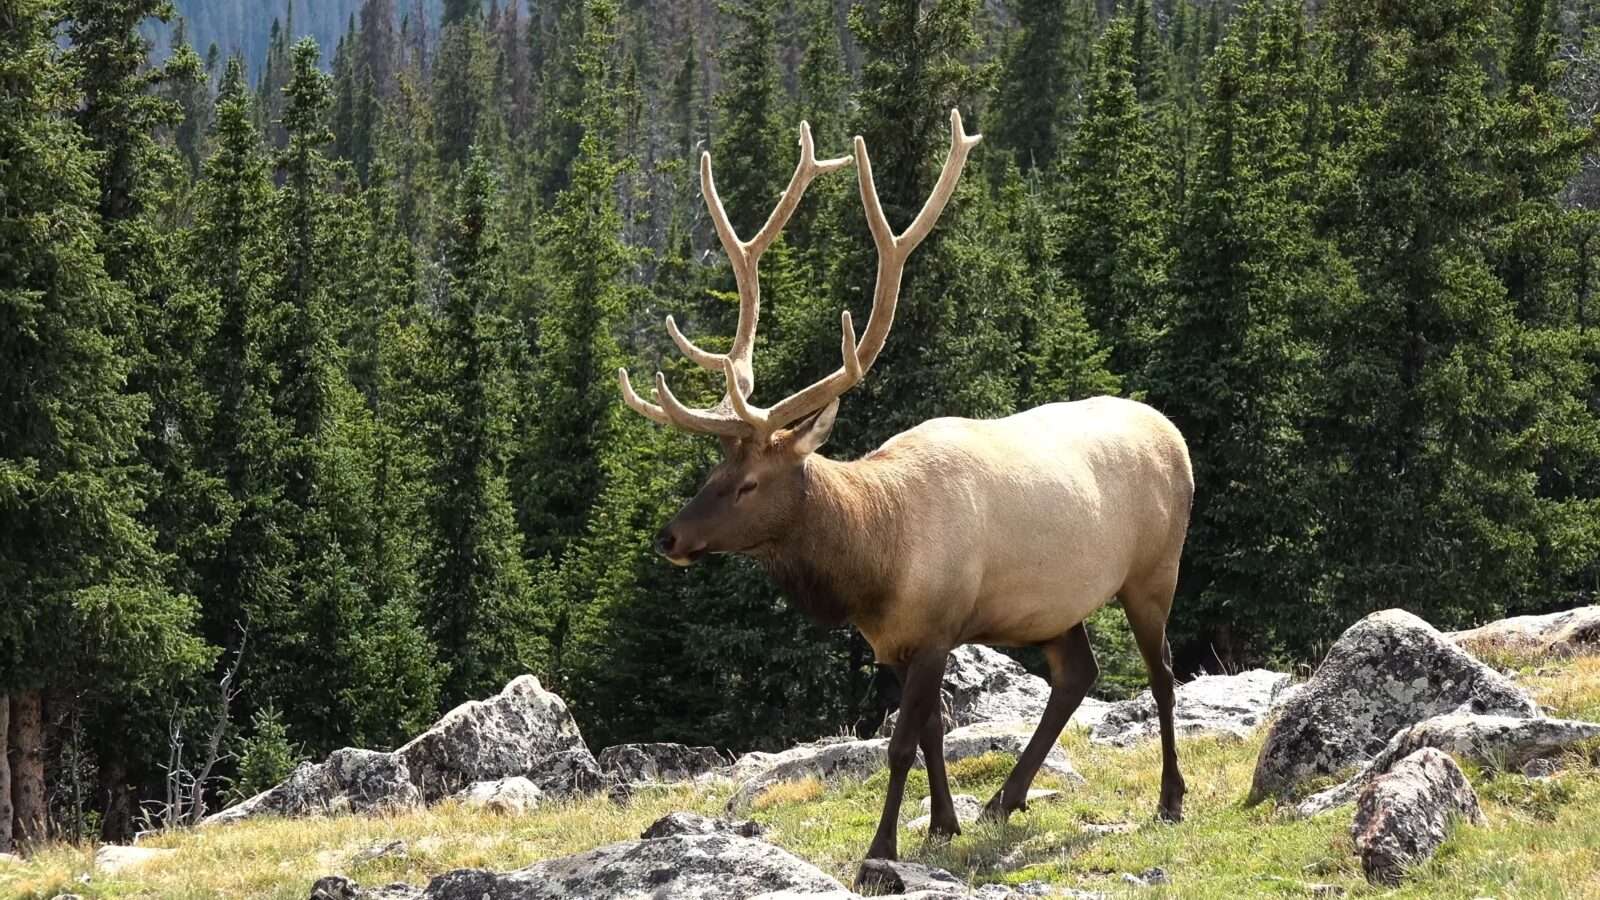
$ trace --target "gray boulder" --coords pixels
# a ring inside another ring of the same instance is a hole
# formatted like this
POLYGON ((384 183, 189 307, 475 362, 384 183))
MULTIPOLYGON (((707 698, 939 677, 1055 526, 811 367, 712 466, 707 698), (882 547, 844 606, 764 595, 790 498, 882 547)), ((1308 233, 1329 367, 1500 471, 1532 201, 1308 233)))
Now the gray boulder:
MULTIPOLYGON (((1292 677, 1288 674, 1256 669, 1235 675, 1201 676, 1178 686, 1175 691, 1174 724, 1178 734, 1220 734, 1244 738, 1255 730, 1271 712, 1293 695, 1292 677)), ((1159 736, 1159 722, 1153 696, 1147 689, 1138 698, 1108 705, 1091 731, 1091 740, 1097 743, 1124 746, 1159 736)))
POLYGON ((313 884, 310 900, 422 900, 423 890, 403 883, 394 883, 381 887, 363 889, 357 882, 344 876, 335 875, 322 878, 313 884))
MULTIPOLYGON (((1025 719, 1037 722, 1048 700, 1051 688, 1047 680, 1031 674, 1019 663, 1002 653, 986 646, 970 644, 954 649, 949 655, 941 691, 941 697, 947 731, 977 723, 1025 719)), ((1109 704, 1087 697, 1070 721, 1085 727, 1093 727, 1109 704)), ((892 712, 878 732, 880 737, 890 737, 898 714, 892 712)))
POLYGON ((598 754, 598 763, 602 772, 629 783, 668 783, 694 781, 728 765, 730 760, 714 747, 695 747, 672 743, 634 743, 607 747, 598 754))
POLYGON ((480 870, 458 870, 434 877, 422 895, 425 900, 602 900, 667 897, 679 900, 741 900, 780 889, 812 894, 845 890, 837 880, 784 850, 758 840, 720 833, 707 835, 680 835, 648 840, 622 842, 575 855, 544 861, 514 872, 496 873, 480 870))
POLYGON ((153 848, 130 845, 105 845, 98 848, 94 857, 94 868, 102 874, 113 875, 125 872, 175 857, 178 851, 171 849, 153 848))
POLYGON ((284 782, 204 819, 202 826, 242 820, 260 815, 294 817, 344 813, 373 813, 418 807, 421 803, 421 793, 412 782, 404 762, 392 754, 351 748, 334 751, 323 763, 302 762, 284 782))
POLYGON ((859 869, 858 884, 868 883, 881 890, 893 894, 904 894, 927 891, 964 897, 968 892, 967 885, 948 871, 940 868, 909 862, 868 858, 859 869))
POLYGON ((639 837, 644 840, 680 835, 733 834, 750 838, 760 837, 766 831, 760 824, 749 820, 714 819, 692 812, 679 811, 667 814, 646 828, 639 837))
POLYGON ((528 674, 514 679, 499 694, 486 700, 464 702, 423 733, 394 752, 410 769, 412 779, 428 803, 455 793, 474 782, 499 779, 517 775, 526 776, 544 792, 559 796, 596 790, 604 783, 598 765, 582 740, 577 725, 559 696, 543 689, 536 678, 528 674))
POLYGON ((1307 779, 1332 774, 1375 757, 1397 731, 1429 717, 1455 711, 1496 714, 1526 718, 1539 715, 1535 702, 1506 678, 1475 659, 1416 616, 1398 609, 1371 614, 1349 628, 1336 642, 1313 677, 1282 706, 1258 758, 1249 801, 1288 792, 1307 779))
MULTIPOLYGON (((731 812, 743 809, 765 790, 777 784, 814 777, 828 784, 852 778, 865 778, 887 764, 887 738, 822 742, 799 746, 777 754, 747 754, 728 770, 739 783, 727 806, 731 812)), ((1007 722, 983 722, 959 728, 945 735, 944 754, 947 761, 952 762, 993 752, 1019 755, 1031 737, 1037 723, 1026 719, 1007 722)), ((1056 745, 1050 751, 1041 767, 1041 772, 1074 782, 1082 781, 1062 749, 1056 745)), ((917 765, 922 765, 920 750, 917 765)))
POLYGON ((1352 800, 1361 788, 1378 776, 1387 772, 1400 760, 1425 747, 1434 747, 1483 765, 1504 766, 1512 770, 1529 770, 1534 763, 1552 760, 1577 743, 1600 736, 1600 724, 1572 720, 1452 713, 1427 719, 1397 733, 1377 756, 1346 782, 1308 797, 1295 808, 1299 815, 1308 817, 1323 813, 1352 800))
POLYGON ((1450 825, 1459 818, 1478 825, 1485 821, 1473 790, 1455 761, 1438 748, 1426 747, 1406 757, 1361 789, 1350 832, 1367 878, 1375 884, 1396 885, 1409 868, 1431 857, 1446 838, 1450 825))
POLYGON ((475 782, 456 794, 455 798, 465 807, 486 810, 506 815, 517 815, 525 813, 539 805, 544 800, 544 793, 528 779, 522 776, 513 776, 505 779, 475 782))
POLYGON ((344 812, 366 813, 430 804, 482 782, 522 776, 543 794, 565 796, 597 790, 607 783, 560 697, 543 689, 532 675, 515 678, 496 697, 457 706, 425 732, 392 753, 347 748, 333 753, 322 763, 302 763, 283 783, 203 820, 202 825, 233 821, 263 814, 295 816, 344 812))
POLYGON ((1450 632, 1445 636, 1473 653, 1495 650, 1508 650, 1532 654, 1570 655, 1591 648, 1600 647, 1600 606, 1590 605, 1552 614, 1510 617, 1469 630, 1450 632))

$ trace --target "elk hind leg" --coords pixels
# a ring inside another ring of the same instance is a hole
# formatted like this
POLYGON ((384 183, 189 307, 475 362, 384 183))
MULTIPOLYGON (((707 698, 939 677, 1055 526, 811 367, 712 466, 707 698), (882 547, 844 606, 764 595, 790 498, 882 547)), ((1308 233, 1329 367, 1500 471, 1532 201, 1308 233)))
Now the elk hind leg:
POLYGON ((1037 729, 1001 788, 987 803, 981 815, 983 821, 1004 821, 1011 812, 1026 808, 1026 795, 1043 761, 1055 744, 1066 724, 1097 679, 1099 672, 1085 626, 1080 623, 1059 637, 1043 645, 1051 675, 1051 692, 1037 729))
POLYGON ((1157 579, 1153 586, 1140 590, 1125 590, 1122 597, 1124 609, 1136 642, 1148 670, 1151 690, 1158 712, 1163 759, 1161 791, 1157 817, 1174 822, 1182 820, 1186 785, 1180 772, 1175 743, 1174 710, 1174 677, 1170 647, 1166 637, 1166 627, 1176 586, 1176 571, 1157 579))

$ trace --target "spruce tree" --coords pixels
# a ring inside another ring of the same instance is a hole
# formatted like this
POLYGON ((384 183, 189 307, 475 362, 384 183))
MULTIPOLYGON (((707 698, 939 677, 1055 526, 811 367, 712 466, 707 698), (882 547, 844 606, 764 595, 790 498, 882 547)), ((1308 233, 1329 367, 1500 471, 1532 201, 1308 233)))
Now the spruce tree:
POLYGON ((10 7, 0 36, 0 78, 11 88, 0 110, 0 191, 8 198, 0 212, 0 231, 7 235, 7 264, 0 268, 0 354, 9 362, 0 373, 0 391, 8 400, 8 425, 0 433, 0 582, 9 610, 0 626, 0 679, 18 715, 9 723, 17 767, 13 774, 17 841, 28 844, 46 839, 46 751, 36 715, 42 691, 70 698, 83 718, 124 744, 118 759, 139 763, 164 730, 163 714, 177 687, 209 664, 209 652, 192 634, 194 600, 168 587, 168 560, 156 550, 156 534, 142 521, 145 486, 155 479, 137 445, 151 407, 149 398, 124 390, 132 366, 121 337, 139 322, 130 292, 105 270, 102 255, 100 160, 73 118, 86 102, 73 81, 81 74, 60 57, 46 5, 26 0, 10 7))
POLYGON ((430 464, 426 479, 425 505, 431 542, 425 552, 425 619, 447 670, 443 688, 445 702, 452 704, 497 690, 511 677, 546 658, 538 641, 545 630, 531 607, 530 586, 506 482, 512 431, 508 375, 504 366, 505 321, 496 311, 504 305, 505 276, 493 201, 495 187, 486 161, 474 158, 457 186, 455 208, 443 237, 442 309, 429 331, 434 354, 425 379, 429 387, 425 416, 430 464))

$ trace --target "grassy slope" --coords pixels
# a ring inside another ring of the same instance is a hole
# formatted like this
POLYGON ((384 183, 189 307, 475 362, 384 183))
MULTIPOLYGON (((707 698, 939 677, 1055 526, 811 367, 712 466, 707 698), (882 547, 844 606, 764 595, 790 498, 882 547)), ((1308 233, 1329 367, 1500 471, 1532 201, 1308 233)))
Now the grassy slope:
MULTIPOLYGON (((1241 807, 1261 740, 1186 739, 1179 746, 1189 790, 1187 822, 1173 827, 1152 822, 1160 766, 1155 743, 1125 750, 1095 746, 1075 732, 1062 740, 1087 783, 1015 817, 1007 828, 973 827, 949 845, 931 846, 902 830, 902 855, 949 868, 973 882, 1047 880, 1079 887, 1155 897, 1309 896, 1313 884, 1339 885, 1353 895, 1429 898, 1600 897, 1600 769, 1583 759, 1548 783, 1470 770, 1491 823, 1485 828, 1458 828, 1439 854, 1396 891, 1380 891, 1365 884, 1348 841, 1349 808, 1312 821, 1294 821, 1266 806, 1241 807), (1173 880, 1163 888, 1129 889, 1120 874, 1164 867, 1173 880), (1132 833, 1097 835, 1084 831, 1084 822, 1136 824, 1132 833)), ((425 813, 374 819, 350 817, 297 821, 261 821, 152 839, 146 845, 176 848, 179 856, 120 877, 89 876, 92 850, 58 846, 17 867, 0 864, 0 896, 42 897, 70 891, 88 897, 266 897, 304 900, 315 877, 340 871, 367 885, 402 880, 420 884, 441 870, 469 866, 509 869, 540 859, 635 837, 650 821, 675 808, 717 814, 729 790, 672 789, 647 793, 625 809, 598 798, 547 809, 527 818, 502 818, 445 805, 425 813), (397 838, 407 841, 408 857, 352 864, 358 850, 397 838)), ((770 839, 848 881, 875 825, 885 774, 830 789, 814 782, 782 786, 759 800, 752 816, 768 825, 770 839)), ((1600 720, 1600 656, 1527 668, 1523 680, 1556 715, 1600 720)), ((954 790, 986 798, 1004 778, 1010 759, 990 755, 951 766, 954 790)), ((914 817, 927 784, 920 770, 912 775, 904 818, 914 817)), ((1041 777, 1040 787, 1061 787, 1041 777)))

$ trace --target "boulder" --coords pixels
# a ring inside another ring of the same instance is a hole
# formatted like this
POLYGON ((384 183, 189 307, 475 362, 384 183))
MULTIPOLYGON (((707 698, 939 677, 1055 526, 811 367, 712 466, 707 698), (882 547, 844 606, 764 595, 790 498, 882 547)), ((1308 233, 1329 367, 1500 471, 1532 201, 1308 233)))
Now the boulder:
POLYGON ((681 835, 701 835, 723 833, 752 838, 761 836, 765 830, 760 824, 749 820, 713 819, 696 813, 680 811, 664 816, 646 828, 640 835, 641 839, 650 839, 681 835))
POLYGON ((523 814, 539 805, 544 800, 544 793, 528 779, 522 776, 514 776, 504 779, 474 782, 454 796, 463 806, 508 815, 523 814))
POLYGON ((927 891, 962 896, 968 894, 968 886, 962 881, 944 869, 911 862, 877 859, 867 859, 860 868, 857 880, 857 885, 870 884, 879 890, 892 894, 904 894, 927 891))
POLYGON ((1371 614, 1349 628, 1335 643, 1313 677, 1281 707, 1259 755, 1250 793, 1250 802, 1288 792, 1307 779, 1335 773, 1376 756, 1397 731, 1434 715, 1459 711, 1529 718, 1539 715, 1535 702, 1506 678, 1475 659, 1415 615, 1394 609, 1371 614))
POLYGON ((310 900, 421 900, 424 892, 420 889, 404 883, 394 883, 381 887, 364 889, 356 882, 346 877, 334 875, 322 878, 313 884, 310 900))
POLYGON ((301 763, 286 781, 202 821, 205 826, 265 814, 296 816, 344 812, 367 813, 430 804, 481 783, 521 776, 542 794, 565 796, 597 790, 608 781, 584 743, 561 698, 543 689, 533 675, 516 678, 494 697, 457 706, 425 732, 392 753, 348 748, 333 752, 323 763, 301 763))
POLYGON ((1426 746, 1396 763, 1388 772, 1369 781, 1358 797, 1350 832, 1368 880, 1376 884, 1397 885, 1407 869, 1431 857, 1446 838, 1449 826, 1458 818, 1480 825, 1485 821, 1476 796, 1456 762, 1441 750, 1426 746))
POLYGON ((461 790, 471 783, 522 774, 545 792, 559 796, 596 790, 604 783, 598 765, 582 740, 577 725, 559 696, 543 689, 536 678, 526 674, 513 680, 498 695, 483 701, 469 701, 453 709, 429 729, 394 752, 406 764, 425 801, 432 802, 461 790))
POLYGON ((729 759, 714 747, 695 747, 672 743, 634 743, 607 747, 598 754, 598 763, 601 771, 624 782, 637 783, 645 782, 662 783, 694 781, 728 765, 729 759))
POLYGON ((94 862, 95 868, 102 873, 112 875, 142 867, 149 864, 173 857, 177 851, 170 849, 152 848, 129 845, 104 845, 96 850, 94 862))
MULTIPOLYGON (((952 799, 958 821, 962 826, 976 821, 981 813, 983 803, 976 796, 965 794, 953 794, 952 799)), ((919 833, 928 830, 931 824, 931 797, 924 797, 920 807, 922 815, 906 823, 904 827, 910 832, 919 833)), ((1027 793, 1025 800, 1026 805, 1052 800, 1062 796, 1060 791, 1041 789, 1030 789, 1027 793)))
MULTIPOLYGON (((1038 721, 1048 700, 1051 687, 1046 679, 1030 674, 1022 665, 1006 655, 986 646, 970 644, 955 649, 949 655, 941 691, 941 697, 947 731, 983 722, 1021 720, 1038 721)), ((1069 721, 1091 729, 1109 704, 1093 698, 1086 698, 1069 721)), ((898 714, 892 712, 878 732, 880 737, 890 737, 898 714)))
MULTIPOLYGON (((728 770, 740 783, 726 806, 731 811, 743 809, 765 790, 777 784, 812 777, 828 783, 851 778, 864 778, 886 765, 888 740, 883 738, 821 742, 796 747, 778 754, 747 754, 728 770)), ((985 722, 958 728, 944 736, 944 755, 948 763, 992 752, 1019 755, 1031 737, 1037 723, 1025 719, 1007 722, 985 722)), ((1060 746, 1053 746, 1039 771, 1070 781, 1083 781, 1060 746)), ((921 765, 920 750, 917 764, 921 765)))
POLYGON ((351 864, 361 864, 387 858, 402 859, 409 857, 409 847, 404 840, 397 839, 372 845, 362 849, 351 857, 351 864))
POLYGON ((1468 630, 1447 633, 1446 637, 1473 653, 1497 650, 1507 650, 1531 654, 1571 655, 1589 649, 1600 648, 1600 605, 1590 605, 1552 614, 1510 617, 1468 630))
MULTIPOLYGON (((1261 724, 1269 713, 1292 696, 1292 677, 1288 674, 1256 669, 1235 675, 1201 676, 1178 686, 1175 691, 1174 723, 1177 734, 1220 734, 1244 738, 1261 724)), ((1159 719, 1152 695, 1147 689, 1138 698, 1108 705, 1091 730, 1091 740, 1097 743, 1124 746, 1159 736, 1159 719)))
POLYGON ((1600 724, 1571 720, 1451 713, 1422 721, 1397 733, 1377 756, 1346 782, 1308 797, 1296 807, 1297 814, 1308 817, 1320 814, 1350 801, 1368 782, 1390 770, 1396 762, 1425 747, 1435 747, 1459 757, 1487 766, 1503 766, 1513 770, 1528 770, 1533 763, 1552 760, 1577 743, 1600 736, 1600 724))
POLYGON ((427 900, 596 900, 667 897, 677 900, 739 900, 779 890, 813 894, 843 890, 843 885, 824 872, 777 847, 758 840, 722 833, 706 835, 683 835, 617 843, 575 855, 544 861, 507 874, 478 870, 458 870, 435 877, 421 896, 427 900))

